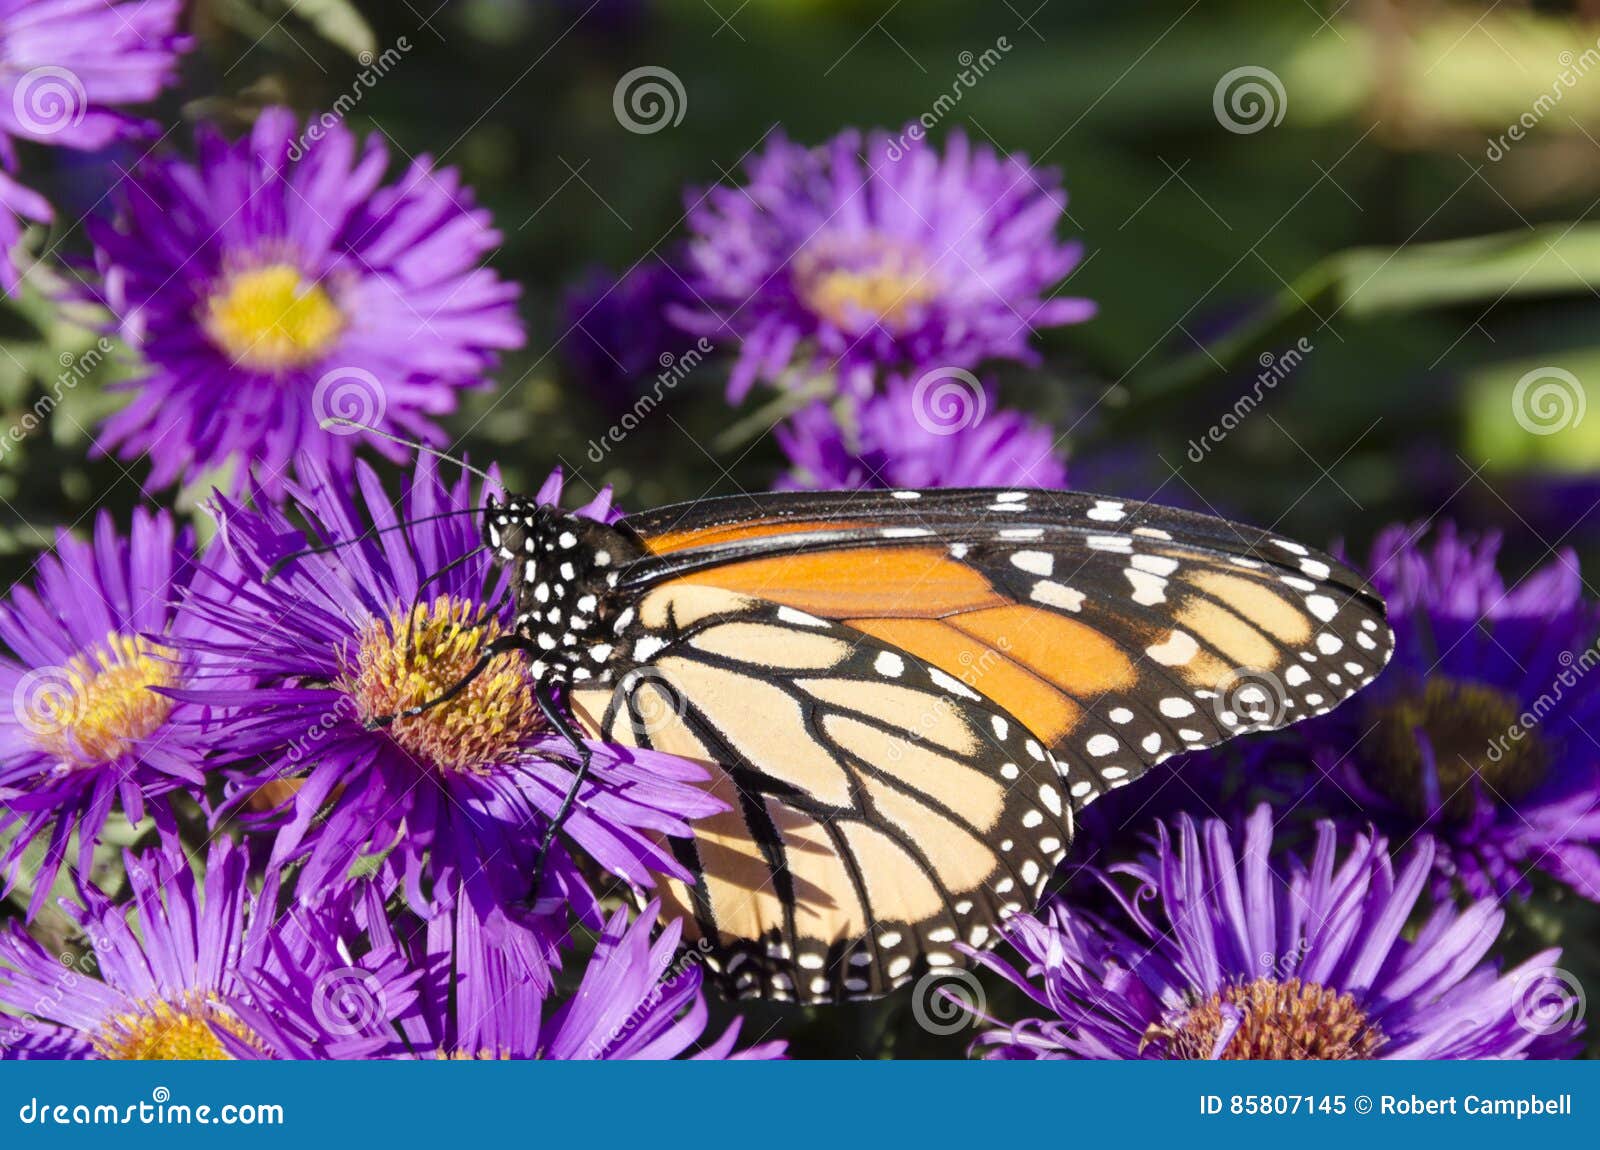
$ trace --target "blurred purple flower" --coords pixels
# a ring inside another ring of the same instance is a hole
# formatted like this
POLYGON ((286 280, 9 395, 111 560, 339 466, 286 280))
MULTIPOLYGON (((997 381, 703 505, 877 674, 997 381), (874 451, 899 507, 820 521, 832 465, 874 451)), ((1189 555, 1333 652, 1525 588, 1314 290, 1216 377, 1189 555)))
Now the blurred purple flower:
POLYGON ((1057 905, 1043 919, 1015 919, 1006 932, 1026 965, 1019 970, 993 954, 975 957, 1021 989, 1050 1015, 985 1032, 974 1049, 987 1057, 1023 1059, 1445 1059, 1566 1057, 1574 1052, 1583 1012, 1569 976, 1554 966, 1560 951, 1545 951, 1503 975, 1486 959, 1505 917, 1493 901, 1437 906, 1407 942, 1400 938, 1428 881, 1434 844, 1424 835, 1397 876, 1384 839, 1358 834, 1340 859, 1338 832, 1332 822, 1320 823, 1312 863, 1272 853, 1272 810, 1264 804, 1248 821, 1241 837, 1215 819, 1198 824, 1185 816, 1159 829, 1154 855, 1101 873, 1117 911, 1107 918, 1057 905), (1119 876, 1137 884, 1131 893, 1118 884, 1119 876))
MULTIPOLYGON (((80 150, 97 150, 148 127, 117 109, 121 106, 151 101, 175 78, 178 57, 192 42, 177 32, 183 0, 0 0, 0 165, 13 174, 18 169, 17 140, 80 150)), ((54 217, 47 200, 0 172, 0 285, 11 294, 21 281, 14 251, 27 221, 48 222, 54 217)))
POLYGON ((567 293, 565 301, 567 332, 562 347, 581 385, 597 403, 613 411, 627 404, 642 391, 643 385, 671 367, 692 341, 667 319, 667 308, 693 300, 679 272, 663 260, 649 259, 618 278, 603 270, 594 270, 567 293))
POLYGON ((1600 608, 1584 600, 1576 556, 1567 551, 1513 588, 1506 587, 1496 567, 1499 538, 1463 536, 1447 523, 1424 545, 1420 531, 1396 525, 1381 533, 1369 564, 1373 582, 1387 600, 1398 646, 1392 663, 1355 703, 1305 727, 1329 776, 1329 793, 1401 838, 1423 828, 1438 840, 1436 865, 1439 894, 1457 884, 1477 898, 1528 891, 1531 872, 1544 871, 1594 902, 1600 899, 1600 608))
POLYGON ((1055 432, 1019 411, 997 408, 995 390, 967 372, 930 371, 915 383, 891 378, 882 392, 856 401, 846 400, 806 407, 773 433, 793 465, 777 486, 784 488, 850 489, 869 488, 1010 487, 1063 488, 1067 483, 1067 468, 1057 452, 1055 432))
POLYGON ((166 510, 153 515, 136 509, 128 537, 119 536, 109 512, 98 515, 92 541, 79 541, 62 531, 53 551, 38 558, 33 589, 19 582, 0 606, 0 639, 16 658, 0 657, 0 736, 0 830, 9 840, 0 862, 7 889, 16 882, 25 854, 43 840, 43 855, 34 874, 30 918, 41 908, 76 834, 80 869, 86 869, 105 823, 118 803, 133 822, 150 815, 165 827, 171 820, 164 796, 179 789, 203 786, 202 759, 213 743, 203 724, 201 710, 156 692, 187 682, 193 669, 176 645, 207 633, 206 625, 178 602, 194 581, 192 532, 178 530, 166 510))
POLYGON ((719 342, 731 336, 740 342, 740 358, 730 380, 730 399, 740 401, 758 379, 781 383, 791 367, 806 375, 833 374, 846 393, 866 395, 882 372, 972 367, 989 358, 1036 362, 1028 341, 1034 330, 1087 320, 1095 310, 1090 301, 1050 294, 1079 261, 1081 248, 1055 239, 1067 202, 1056 171, 1033 168, 1023 155, 1000 156, 988 145, 972 146, 962 132, 951 133, 942 157, 917 129, 914 139, 848 131, 818 149, 803 148, 779 136, 748 163, 745 187, 716 187, 689 208, 691 284, 706 308, 673 313, 687 328, 719 342))
POLYGON ((271 108, 262 113, 249 137, 232 144, 208 126, 198 130, 198 162, 159 158, 141 163, 119 191, 119 218, 90 224, 107 303, 125 337, 142 349, 151 371, 127 386, 135 399, 105 425, 107 438, 124 459, 149 453, 156 487, 215 468, 228 460, 257 467, 257 479, 270 493, 279 491, 292 460, 302 453, 347 479, 357 443, 364 441, 399 461, 401 448, 351 427, 322 428, 322 421, 336 417, 427 440, 441 438, 433 417, 454 410, 459 389, 482 385, 500 350, 520 346, 524 336, 515 308, 517 289, 477 263, 500 239, 453 169, 435 170, 427 157, 418 158, 397 184, 384 184, 390 153, 377 135, 361 146, 344 124, 315 121, 303 134, 292 112, 271 108))
MULTIPOLYGON (((566 914, 531 914, 523 905, 543 822, 557 811, 572 778, 574 751, 546 723, 534 699, 525 655, 510 652, 450 702, 381 730, 364 724, 436 697, 463 677, 483 647, 508 627, 503 574, 493 565, 479 535, 481 505, 464 477, 447 490, 424 459, 398 509, 364 463, 356 469, 357 499, 310 461, 301 463, 308 487, 290 486, 291 507, 254 510, 219 499, 225 547, 241 572, 228 598, 195 597, 194 609, 216 632, 191 650, 198 661, 194 687, 181 696, 219 708, 221 740, 254 766, 233 779, 230 806, 248 805, 278 828, 270 866, 304 857, 300 889, 315 892, 340 883, 358 859, 383 855, 382 871, 420 913, 431 915, 465 899, 498 946, 507 947, 544 989, 565 931, 566 914), (304 545, 295 516, 303 516, 322 541, 354 541, 369 524, 383 533, 330 553, 302 557, 268 580, 269 568, 304 545)), ((649 885, 651 870, 683 875, 663 837, 689 835, 688 820, 722 808, 700 789, 701 769, 670 756, 594 743, 594 768, 564 833, 600 865, 636 886, 649 885)), ((559 845, 551 851, 542 900, 558 895, 587 921, 598 922, 597 899, 559 845)), ((540 501, 558 502, 563 484, 558 472, 539 491, 540 501)), ((612 515, 607 493, 578 512, 602 519, 612 515)))
POLYGON ((699 991, 702 975, 693 952, 674 959, 681 924, 671 924, 652 942, 655 903, 630 926, 627 911, 617 911, 607 921, 574 995, 556 1007, 485 934, 482 923, 467 904, 423 922, 406 913, 391 924, 375 885, 362 884, 320 923, 335 924, 349 952, 363 954, 362 965, 345 971, 342 983, 309 994, 302 978, 282 978, 244 1018, 270 1039, 264 1052, 236 1043, 239 1056, 320 1059, 366 1056, 429 1059, 545 1059, 578 1060, 671 1059, 694 1047, 696 1059, 781 1057, 785 1044, 776 1041, 735 1053, 741 1022, 737 1019, 720 1038, 701 1046, 707 1012, 699 991), (391 973, 398 966, 414 973, 402 982, 391 973))
MULTIPOLYGON (((326 936, 295 915, 273 921, 277 884, 270 876, 260 894, 252 894, 245 850, 221 838, 208 851, 203 883, 175 841, 140 856, 125 856, 129 901, 117 904, 93 886, 80 881, 77 901, 63 900, 62 907, 78 926, 93 953, 80 958, 50 953, 12 922, 0 934, 0 1057, 26 1059, 223 1060, 247 1050, 252 1057, 288 1056, 246 1021, 260 1016, 257 1003, 266 985, 295 985, 309 1002, 360 974, 326 936)), ((406 973, 391 966, 365 972, 393 996, 393 1009, 407 1009, 406 973)), ((343 1046, 349 1057, 369 1056, 382 1045, 356 1040, 343 1046)))

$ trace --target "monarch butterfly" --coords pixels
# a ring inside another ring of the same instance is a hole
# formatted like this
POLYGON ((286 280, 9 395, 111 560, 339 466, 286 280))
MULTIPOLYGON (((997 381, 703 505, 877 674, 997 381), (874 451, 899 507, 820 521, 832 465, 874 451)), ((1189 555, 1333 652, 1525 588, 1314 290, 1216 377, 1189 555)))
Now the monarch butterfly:
POLYGON ((484 650, 474 674, 507 649, 528 651, 535 692, 548 717, 580 750, 579 776, 543 841, 546 850, 575 799, 587 762, 583 737, 674 753, 704 763, 726 808, 673 847, 695 882, 666 879, 663 914, 687 918, 712 973, 733 996, 821 1002, 877 997, 930 969, 959 962, 953 943, 992 945, 1005 918, 1031 909, 1072 840, 1075 812, 1174 754, 1326 712, 1373 679, 1393 649, 1382 602, 1349 567, 1293 541, 1213 517, 1078 492, 946 489, 728 497, 672 506, 605 525, 522 497, 486 501, 483 542, 509 571, 516 629, 484 650))

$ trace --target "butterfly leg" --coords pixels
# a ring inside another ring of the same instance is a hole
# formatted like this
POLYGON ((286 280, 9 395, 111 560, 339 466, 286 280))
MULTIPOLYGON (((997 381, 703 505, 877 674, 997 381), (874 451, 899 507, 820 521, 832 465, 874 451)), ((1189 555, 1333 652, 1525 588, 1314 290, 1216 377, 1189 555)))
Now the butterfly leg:
POLYGON ((547 854, 562 826, 576 804, 579 793, 588 775, 592 758, 590 749, 563 711, 548 688, 541 685, 535 689, 535 696, 545 717, 554 729, 571 744, 578 758, 578 767, 561 805, 545 829, 536 857, 528 898, 536 911, 540 909, 539 896, 547 854))
POLYGON ((528 647, 526 641, 520 635, 508 635, 494 641, 485 647, 474 665, 457 681, 436 697, 392 715, 377 716, 365 720, 364 727, 369 730, 386 728, 401 718, 414 717, 445 703, 459 695, 501 655, 528 647))

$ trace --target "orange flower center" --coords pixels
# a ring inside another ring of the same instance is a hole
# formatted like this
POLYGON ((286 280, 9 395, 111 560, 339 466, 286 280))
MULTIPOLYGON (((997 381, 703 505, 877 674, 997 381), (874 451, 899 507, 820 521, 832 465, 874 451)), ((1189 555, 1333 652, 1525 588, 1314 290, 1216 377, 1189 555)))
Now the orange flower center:
POLYGON ((173 701, 150 688, 174 686, 177 670, 174 651, 138 636, 111 633, 103 644, 73 658, 65 667, 47 675, 30 702, 27 723, 37 744, 64 764, 79 767, 97 766, 115 759, 160 728, 172 709, 173 701))
POLYGON ((174 1001, 154 1000, 137 1004, 133 1009, 108 1019, 93 1036, 94 1051, 102 1058, 112 1060, 228 1060, 230 1056, 215 1028, 220 1027, 234 1036, 259 1046, 259 1040, 245 1026, 234 1018, 213 994, 188 994, 174 1001))
POLYGON ((1226 1060, 1348 1060, 1373 1058, 1386 1039, 1351 996, 1295 977, 1282 982, 1265 977, 1230 987, 1189 1009, 1172 1025, 1153 1024, 1144 1034, 1142 1046, 1157 1045, 1169 1059, 1209 1060, 1225 1032, 1236 1026, 1219 1056, 1226 1060))
MULTIPOLYGON (((461 681, 473 667, 483 649, 503 633, 493 620, 477 624, 482 608, 472 601, 443 595, 430 604, 396 610, 385 620, 373 620, 363 629, 352 664, 347 667, 340 683, 363 721, 392 716, 437 698, 461 681)), ((514 651, 502 656, 453 698, 418 715, 398 719, 386 729, 393 741, 419 762, 444 771, 484 774, 517 756, 524 741, 544 723, 534 699, 526 655, 514 651)))
POLYGON ((329 295, 317 283, 308 283, 297 268, 283 262, 228 275, 205 303, 202 326, 214 344, 240 366, 263 372, 277 372, 302 366, 323 357, 346 326, 344 317, 329 295))

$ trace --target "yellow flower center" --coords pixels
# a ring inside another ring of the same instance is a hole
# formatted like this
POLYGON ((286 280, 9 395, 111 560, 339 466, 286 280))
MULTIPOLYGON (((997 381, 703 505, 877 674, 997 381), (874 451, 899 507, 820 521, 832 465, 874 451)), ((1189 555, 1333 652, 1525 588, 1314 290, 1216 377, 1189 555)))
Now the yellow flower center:
MULTIPOLYGON (((478 625, 481 608, 472 601, 443 595, 429 604, 393 611, 387 620, 373 620, 362 631, 352 665, 347 667, 340 683, 363 721, 392 716, 434 700, 459 683, 473 667, 483 649, 503 633, 492 619, 478 625)), ((525 739, 542 725, 542 716, 534 700, 526 656, 518 651, 503 655, 449 701, 414 716, 400 718, 387 728, 389 736, 418 762, 448 772, 489 773, 495 765, 514 759, 525 739)))
POLYGON ((318 284, 306 282, 299 270, 290 264, 273 264, 228 275, 206 302, 202 321, 205 331, 215 345, 241 366, 264 372, 277 372, 305 365, 320 358, 343 331, 345 319, 331 298, 318 284))
POLYGON ((94 1049, 101 1058, 112 1060, 176 1060, 191 1061, 226 1060, 230 1057, 214 1027, 219 1026, 234 1036, 255 1045, 261 1044, 254 1034, 230 1014, 213 994, 188 994, 174 1002, 157 1000, 140 1003, 134 1009, 109 1018, 93 1036, 94 1049))
POLYGON ((85 768, 110 762, 156 731, 168 716, 174 703, 150 688, 174 686, 178 674, 173 650, 140 637, 111 633, 103 645, 73 658, 59 674, 50 676, 35 697, 30 724, 36 743, 63 763, 85 768))
POLYGON ((1141 1046, 1158 1045, 1168 1059, 1210 1059, 1221 1036, 1237 1024, 1219 1057, 1226 1060, 1349 1060, 1373 1058, 1386 1039, 1351 996, 1295 977, 1282 982, 1265 977, 1230 987, 1187 1010, 1172 1025, 1154 1024, 1146 1032, 1141 1046))
POLYGON ((1371 707, 1361 750, 1362 771, 1371 783, 1416 818, 1429 818, 1436 802, 1446 823, 1463 823, 1474 814, 1480 789, 1494 802, 1514 802, 1532 792, 1546 777, 1550 750, 1540 733, 1519 723, 1517 701, 1507 693, 1480 683, 1433 675, 1420 687, 1371 707), (1423 758, 1417 732, 1425 734, 1433 753, 1438 792, 1436 799, 1425 786, 1423 758))
POLYGON ((913 248, 887 240, 855 244, 848 252, 825 240, 815 243, 795 257, 796 287, 803 302, 815 313, 845 331, 860 331, 879 323, 892 331, 908 326, 914 310, 934 299, 939 287, 921 255, 913 248))

